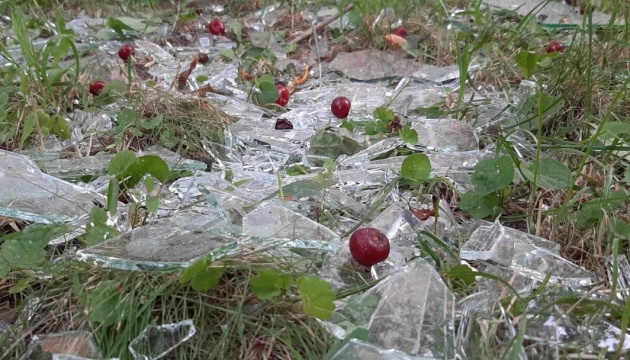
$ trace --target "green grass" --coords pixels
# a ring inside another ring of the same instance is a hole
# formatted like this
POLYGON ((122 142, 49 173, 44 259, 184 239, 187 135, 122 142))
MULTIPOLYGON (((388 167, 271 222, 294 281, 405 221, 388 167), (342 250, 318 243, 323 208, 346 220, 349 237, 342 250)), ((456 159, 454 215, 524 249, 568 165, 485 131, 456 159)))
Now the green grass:
POLYGON ((217 286, 211 291, 199 292, 179 283, 177 275, 171 273, 131 272, 98 268, 83 264, 67 263, 48 268, 51 278, 38 280, 26 274, 16 273, 2 281, 0 292, 2 300, 20 308, 36 297, 41 299, 37 317, 30 319, 22 318, 24 328, 30 331, 4 335, 13 337, 0 353, 0 358, 15 358, 25 350, 33 333, 50 333, 74 330, 85 330, 91 332, 104 357, 131 358, 126 346, 147 326, 174 323, 191 318, 198 331, 194 337, 169 355, 172 359, 215 359, 258 358, 266 356, 277 359, 307 359, 322 358, 332 343, 332 338, 315 320, 302 314, 299 302, 289 297, 260 301, 251 291, 250 281, 253 276, 249 264, 233 264, 217 286), (11 295, 6 292, 20 280, 27 281, 20 291, 11 295))

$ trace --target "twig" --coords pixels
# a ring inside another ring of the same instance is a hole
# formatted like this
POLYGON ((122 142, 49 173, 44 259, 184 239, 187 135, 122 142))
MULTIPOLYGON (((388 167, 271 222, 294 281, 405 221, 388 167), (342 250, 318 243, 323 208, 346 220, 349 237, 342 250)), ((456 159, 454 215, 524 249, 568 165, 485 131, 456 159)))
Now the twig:
POLYGON ((344 14, 350 11, 354 8, 354 4, 349 4, 342 13, 339 13, 334 15, 322 22, 318 24, 310 29, 299 34, 289 41, 289 44, 295 44, 311 36, 314 32, 323 28, 332 22, 340 17, 343 12, 344 14))

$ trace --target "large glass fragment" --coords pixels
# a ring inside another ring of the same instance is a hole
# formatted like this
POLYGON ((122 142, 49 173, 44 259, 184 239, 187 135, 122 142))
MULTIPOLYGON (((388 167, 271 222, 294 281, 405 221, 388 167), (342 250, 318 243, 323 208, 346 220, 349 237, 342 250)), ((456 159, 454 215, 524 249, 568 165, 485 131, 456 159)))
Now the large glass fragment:
POLYGON ((0 181, 2 185, 2 191, 0 191, 0 215, 32 222, 43 223, 69 222, 83 216, 87 216, 95 205, 95 201, 106 205, 106 197, 83 188, 45 174, 40 171, 36 164, 26 157, 15 153, 0 150, 0 181))
POLYGON ((412 356, 396 350, 390 349, 384 349, 379 347, 356 339, 352 339, 333 356, 330 360, 433 360, 434 358, 416 356, 412 356))
POLYGON ((178 323, 159 325, 152 325, 145 328, 129 345, 129 349, 135 360, 157 360, 165 357, 170 352, 193 337, 197 331, 192 320, 184 320, 178 323))

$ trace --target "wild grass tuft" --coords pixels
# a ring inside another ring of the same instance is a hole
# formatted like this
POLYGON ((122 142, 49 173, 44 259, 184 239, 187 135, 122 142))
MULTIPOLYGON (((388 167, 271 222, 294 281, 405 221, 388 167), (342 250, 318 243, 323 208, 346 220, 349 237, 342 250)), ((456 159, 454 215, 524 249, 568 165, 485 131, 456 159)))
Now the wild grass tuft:
POLYGON ((253 275, 251 265, 243 263, 234 265, 225 273, 217 287, 207 292, 199 292, 179 283, 177 274, 149 272, 132 272, 100 268, 78 263, 65 263, 50 269, 50 277, 38 279, 14 273, 0 284, 0 301, 13 306, 23 307, 30 301, 39 301, 39 305, 31 318, 21 317, 23 331, 9 334, 3 349, 5 358, 14 358, 23 352, 34 335, 75 330, 86 330, 92 333, 105 358, 114 357, 129 359, 128 345, 146 326, 173 323, 191 318, 197 329, 196 335, 168 356, 174 359, 309 359, 322 358, 332 343, 331 335, 313 318, 305 316, 297 299, 289 296, 260 301, 251 291, 250 281, 253 275), (29 280, 17 293, 11 290, 21 280, 29 280))

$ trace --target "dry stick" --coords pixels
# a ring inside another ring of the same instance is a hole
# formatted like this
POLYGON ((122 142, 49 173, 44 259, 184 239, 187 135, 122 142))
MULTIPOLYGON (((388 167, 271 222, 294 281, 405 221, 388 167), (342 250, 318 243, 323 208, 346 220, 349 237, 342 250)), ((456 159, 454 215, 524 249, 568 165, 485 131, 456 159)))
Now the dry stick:
MULTIPOLYGON (((341 13, 339 13, 334 15, 322 22, 318 24, 310 29, 299 34, 291 40, 290 39, 289 44, 295 44, 311 36, 313 32, 319 30, 323 28, 335 20, 340 17, 341 13)), ((344 14, 350 11, 354 8, 354 4, 349 4, 343 11, 344 14)))

